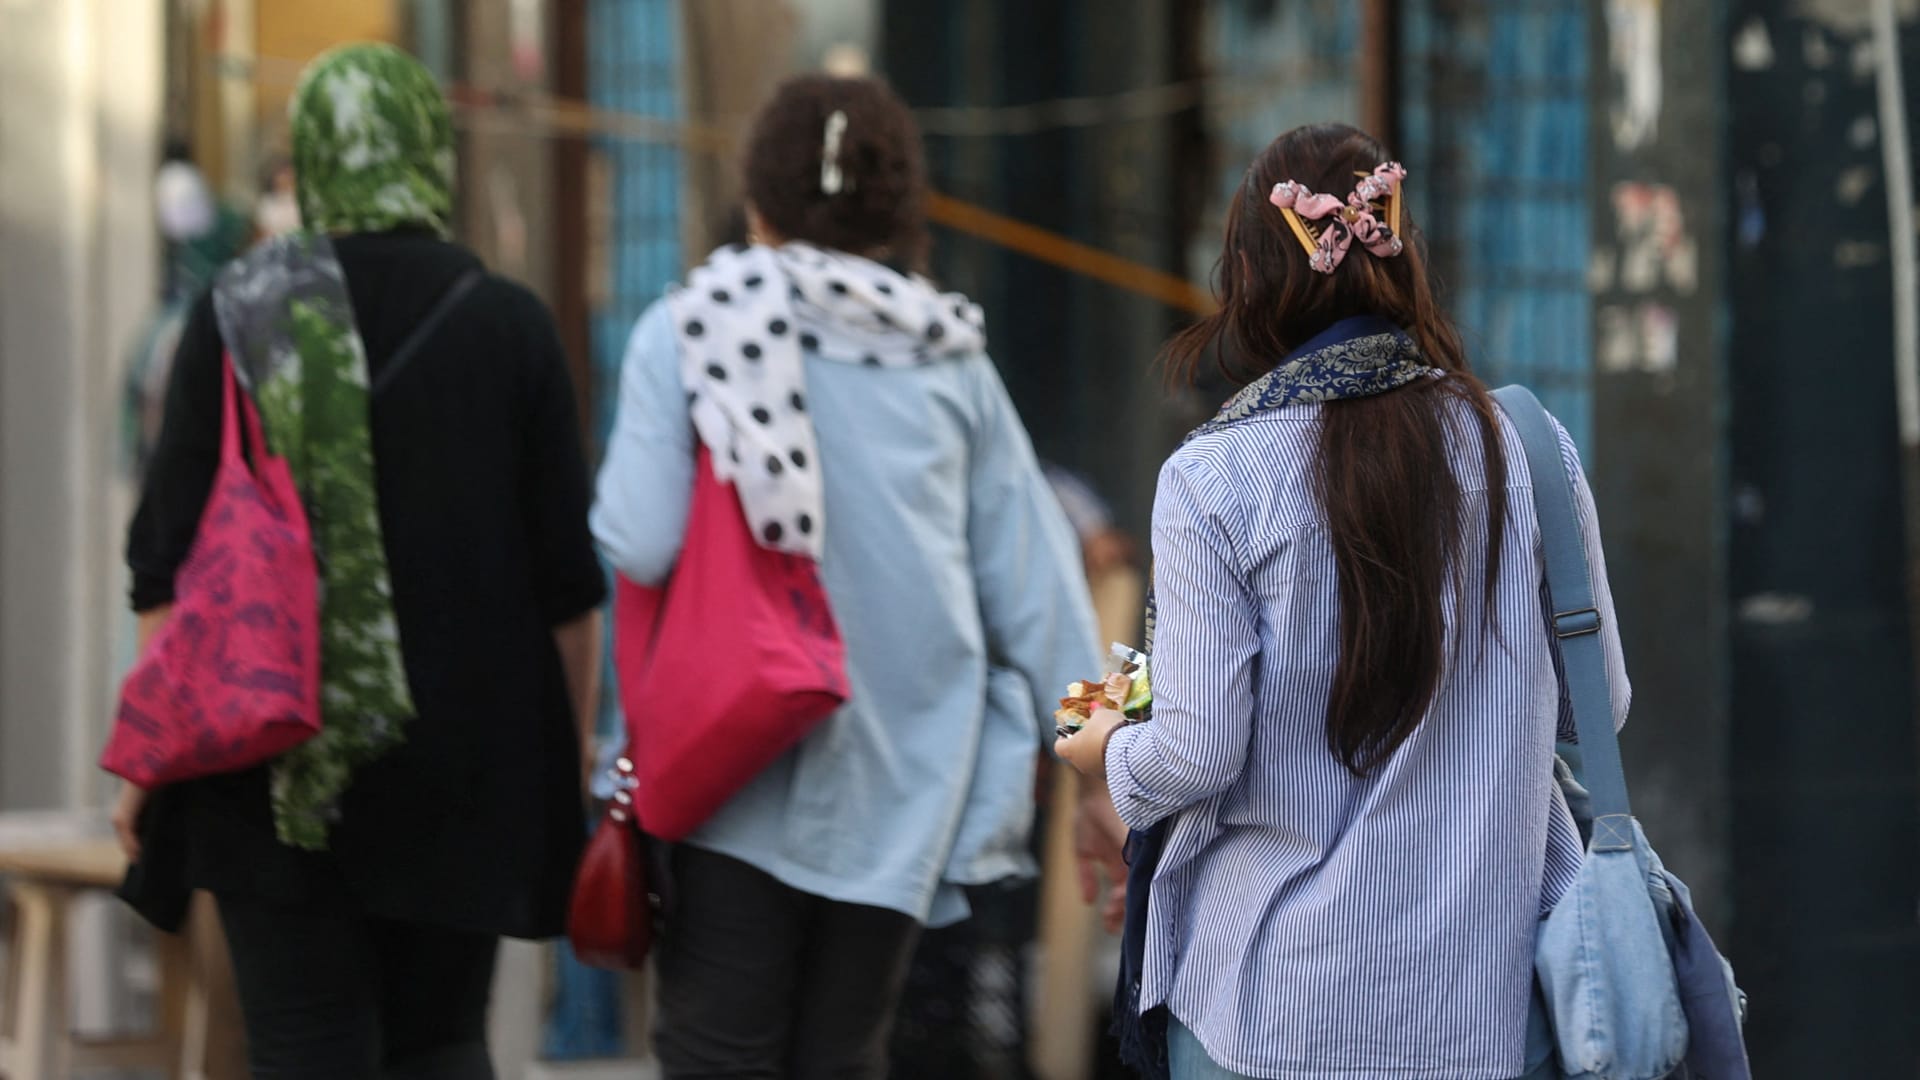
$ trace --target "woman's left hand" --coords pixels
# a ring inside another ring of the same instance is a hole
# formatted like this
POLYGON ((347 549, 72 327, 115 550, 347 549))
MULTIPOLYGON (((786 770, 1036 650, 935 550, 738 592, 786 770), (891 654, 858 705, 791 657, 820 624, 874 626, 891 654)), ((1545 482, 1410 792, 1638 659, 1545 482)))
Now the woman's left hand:
POLYGON ((131 862, 137 862, 141 854, 139 835, 139 822, 149 797, 147 791, 127 781, 123 781, 111 818, 117 841, 125 857, 131 862))
POLYGON ((1125 721, 1124 715, 1112 709, 1095 709, 1087 722, 1078 732, 1057 739, 1054 752, 1082 773, 1091 776, 1104 777, 1106 745, 1110 737, 1125 721))

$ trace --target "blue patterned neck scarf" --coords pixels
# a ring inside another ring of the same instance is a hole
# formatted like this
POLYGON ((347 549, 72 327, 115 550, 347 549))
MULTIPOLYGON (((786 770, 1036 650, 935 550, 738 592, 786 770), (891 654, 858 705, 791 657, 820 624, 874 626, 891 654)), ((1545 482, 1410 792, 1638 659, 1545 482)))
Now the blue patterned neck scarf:
POLYGON ((1188 435, 1188 439, 1250 417, 1285 406, 1371 396, 1397 389, 1422 377, 1434 377, 1443 373, 1427 364, 1413 340, 1393 322, 1374 316, 1357 316, 1337 322, 1291 353, 1281 364, 1234 395, 1213 418, 1188 435))

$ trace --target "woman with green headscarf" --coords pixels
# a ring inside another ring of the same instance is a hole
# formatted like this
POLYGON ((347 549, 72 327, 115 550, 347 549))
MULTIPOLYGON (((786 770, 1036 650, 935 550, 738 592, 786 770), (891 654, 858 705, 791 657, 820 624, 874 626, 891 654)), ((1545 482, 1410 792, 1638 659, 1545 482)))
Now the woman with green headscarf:
POLYGON ((587 529, 588 482, 566 362, 549 312, 528 290, 487 274, 476 256, 449 241, 455 160, 449 108, 428 71, 386 45, 351 45, 323 55, 308 68, 292 101, 292 151, 303 230, 270 240, 225 270, 187 319, 169 388, 166 417, 127 549, 144 638, 164 620, 218 462, 223 357, 261 409, 269 449, 289 460, 309 516, 321 583, 322 734, 264 767, 150 793, 127 789, 115 818, 135 862, 126 895, 159 924, 177 923, 186 889, 214 892, 233 955, 256 1077, 490 1077, 483 1024, 497 937, 557 935, 582 837, 582 735, 593 715, 603 580, 587 529))

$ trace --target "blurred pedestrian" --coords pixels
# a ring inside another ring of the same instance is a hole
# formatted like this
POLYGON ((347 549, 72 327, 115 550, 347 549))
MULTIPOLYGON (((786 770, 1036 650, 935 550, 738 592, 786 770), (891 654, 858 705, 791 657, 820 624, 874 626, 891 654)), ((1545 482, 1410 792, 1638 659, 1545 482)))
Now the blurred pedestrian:
POLYGON ((216 272, 243 249, 247 239, 244 217, 215 197, 202 172, 188 160, 185 146, 175 146, 157 172, 154 185, 155 213, 165 252, 164 272, 160 297, 133 348, 125 385, 122 446, 131 477, 137 482, 142 478, 160 430, 172 361, 190 306, 211 283, 216 272))
POLYGON ((256 239, 268 239, 294 232, 301 227, 301 217, 298 203, 296 178, 290 157, 275 156, 262 171, 260 189, 255 203, 253 220, 256 239))
POLYGON ((1074 528, 1080 541, 1086 574, 1091 582, 1117 570, 1133 566, 1136 559, 1135 547, 1131 538, 1113 523, 1111 508, 1082 474, 1053 463, 1045 463, 1043 467, 1049 482, 1074 528))
MULTIPOLYGON (((1129 897, 1130 948, 1139 947, 1136 1041, 1164 1022, 1172 1077, 1510 1078, 1557 1075, 1533 980, 1536 927, 1580 865, 1583 846, 1552 771, 1555 739, 1573 737, 1556 675, 1558 645, 1546 631, 1539 532, 1516 433, 1471 371, 1452 322, 1434 299, 1424 254, 1398 196, 1404 173, 1371 136, 1330 124, 1286 133, 1253 162, 1228 217, 1220 311, 1175 338, 1166 352, 1173 372, 1190 377, 1204 356, 1218 356, 1244 390, 1176 452, 1160 473, 1153 528, 1157 609, 1151 722, 1131 726, 1105 710, 1059 748, 1077 767, 1107 776, 1120 816, 1161 843, 1148 894, 1129 897)), ((1561 431, 1562 454, 1581 507, 1614 700, 1624 709, 1628 690, 1590 499, 1572 443, 1561 431)))
POLYGON ((147 793, 127 788, 115 819, 136 862, 125 894, 161 925, 177 920, 189 887, 213 891, 233 957, 254 1076, 281 1078, 491 1078, 484 1028, 498 936, 546 937, 559 933, 583 833, 582 748, 573 718, 593 716, 603 580, 587 528, 589 492, 570 379, 550 313, 528 290, 487 274, 476 256, 447 240, 453 197, 453 136, 448 107, 424 66, 386 45, 350 45, 323 55, 306 70, 292 101, 292 145, 304 231, 266 242, 228 269, 190 314, 174 369, 164 427, 127 545, 135 604, 148 635, 165 621, 220 454, 223 352, 260 406, 271 450, 291 461, 310 519, 321 575, 322 734, 264 767, 147 793))
POLYGON ((852 699, 672 852, 677 898, 658 948, 657 1052, 667 1077, 884 1077, 888 1028, 921 926, 951 924, 968 914, 964 888, 1029 874, 1035 762, 1059 687, 1096 669, 1099 655, 1077 547, 987 353, 979 308, 913 274, 925 257, 924 177, 919 137, 910 113, 892 91, 874 80, 808 76, 785 83, 755 121, 743 161, 752 245, 716 250, 683 288, 644 314, 628 347, 617 421, 599 483, 594 529, 614 567, 643 586, 664 583, 678 558, 699 445, 706 446, 764 545, 817 558, 845 646, 852 699))
MULTIPOLYGON (((1094 960, 1085 951, 1037 940, 1045 916, 1041 883, 1036 878, 969 889, 970 919, 922 934, 899 1005, 893 1044, 893 1076, 906 1080, 1018 1079, 1029 1076, 1035 1037, 1029 1023, 1033 993, 1048 990, 1034 979, 1036 948, 1056 993, 1081 993, 1094 960)), ((1125 834, 1103 793, 1092 793, 1085 813, 1071 814, 1059 827, 1087 857, 1073 862, 1048 862, 1045 840, 1055 827, 1051 815, 1073 806, 1082 778, 1042 757, 1036 788, 1037 813, 1033 852, 1046 874, 1066 869, 1075 879, 1056 883, 1090 903, 1099 902, 1104 919, 1117 929, 1125 881, 1113 874, 1105 884, 1095 876, 1106 865, 1102 856, 1125 834), (1060 799, 1053 796, 1056 783, 1073 785, 1060 799)), ((1041 470, 1078 540, 1097 620, 1108 618, 1101 596, 1111 576, 1131 569, 1132 541, 1113 523, 1111 507, 1082 474, 1043 460, 1041 470)), ((1067 917, 1073 934, 1091 943, 1093 929, 1083 905, 1075 905, 1067 917)), ((1039 1033, 1045 1037, 1092 1041, 1096 1036, 1090 1023, 1084 1030, 1039 1033)), ((1138 617, 1137 595, 1124 614, 1129 623, 1138 617)))

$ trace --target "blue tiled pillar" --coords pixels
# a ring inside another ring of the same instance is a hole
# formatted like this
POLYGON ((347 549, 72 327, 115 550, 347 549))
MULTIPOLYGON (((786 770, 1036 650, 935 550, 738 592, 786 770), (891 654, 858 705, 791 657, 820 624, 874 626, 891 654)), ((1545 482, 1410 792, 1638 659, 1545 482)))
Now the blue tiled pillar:
POLYGON ((1430 239, 1449 305, 1466 340, 1469 358, 1487 383, 1522 382, 1532 386, 1586 452, 1591 449, 1593 360, 1590 306, 1586 280, 1590 248, 1588 12, 1581 0, 1544 0, 1528 4, 1447 4, 1418 0, 1404 5, 1400 54, 1402 156, 1410 171, 1408 196, 1417 220, 1430 239))
MULTIPOLYGON (((617 401, 620 367, 628 335, 646 306, 678 275, 681 259, 679 236, 681 149, 676 145, 604 133, 595 139, 595 167, 606 170, 608 207, 589 209, 607 223, 607 234, 589 249, 604 252, 608 265, 592 268, 588 277, 603 275, 610 287, 601 305, 592 312, 590 327, 593 377, 591 427, 597 457, 608 438, 617 401)), ((679 0, 591 0, 588 12, 589 103, 595 110, 665 119, 681 118, 679 0)), ((582 966, 563 945, 560 951, 556 1001, 542 1048, 546 1057, 560 1060, 619 1056, 623 1043, 620 976, 582 966)), ((608 664, 598 730, 610 758, 623 727, 614 672, 608 664)))

